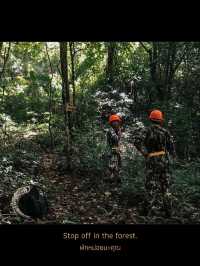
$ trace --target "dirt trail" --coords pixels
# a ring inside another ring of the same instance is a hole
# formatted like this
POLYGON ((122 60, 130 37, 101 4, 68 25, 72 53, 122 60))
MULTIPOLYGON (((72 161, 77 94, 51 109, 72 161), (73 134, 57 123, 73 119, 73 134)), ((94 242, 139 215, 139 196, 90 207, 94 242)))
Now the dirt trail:
POLYGON ((82 173, 82 175, 75 175, 72 173, 59 174, 59 169, 56 168, 58 157, 54 154, 45 154, 41 163, 43 166, 42 174, 45 178, 48 191, 47 191, 50 204, 50 214, 48 218, 50 221, 53 220, 57 223, 68 224, 72 223, 83 224, 141 224, 152 223, 156 224, 171 223, 182 223, 178 217, 167 219, 161 216, 147 217, 142 215, 139 211, 139 204, 142 200, 141 198, 137 199, 134 195, 131 196, 133 203, 128 204, 122 191, 122 186, 119 184, 106 183, 96 177, 94 173, 82 173))
POLYGON ((126 208, 120 198, 121 193, 119 185, 106 184, 95 179, 91 172, 82 176, 77 176, 66 174, 59 175, 59 171, 56 168, 57 156, 53 154, 45 154, 41 162, 42 174, 45 178, 47 187, 48 185, 48 197, 51 207, 51 214, 49 218, 56 220, 57 223, 91 223, 89 224, 98 223, 102 224, 105 223, 136 223, 135 215, 136 209, 134 208, 126 208))

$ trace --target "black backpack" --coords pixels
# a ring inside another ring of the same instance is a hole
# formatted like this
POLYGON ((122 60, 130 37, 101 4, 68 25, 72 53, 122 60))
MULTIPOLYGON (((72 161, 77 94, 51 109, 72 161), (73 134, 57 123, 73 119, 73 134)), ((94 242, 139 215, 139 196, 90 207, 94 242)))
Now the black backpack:
POLYGON ((47 199, 42 189, 36 186, 32 186, 29 192, 21 196, 19 200, 18 205, 19 209, 26 215, 29 216, 34 219, 38 218, 40 219, 47 215, 48 209, 48 204, 47 199))

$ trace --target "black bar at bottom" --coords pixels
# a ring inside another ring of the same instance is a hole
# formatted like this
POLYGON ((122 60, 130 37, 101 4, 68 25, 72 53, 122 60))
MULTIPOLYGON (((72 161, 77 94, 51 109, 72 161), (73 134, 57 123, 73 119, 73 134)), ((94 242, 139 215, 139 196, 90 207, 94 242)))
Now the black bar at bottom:
POLYGON ((0 228, 0 242, 4 244, 5 248, 8 242, 9 248, 18 247, 30 251, 30 244, 35 246, 36 249, 47 248, 50 256, 51 254, 51 250, 57 249, 61 255, 79 255, 83 256, 88 255, 110 255, 119 256, 123 255, 132 256, 138 255, 145 250, 165 250, 165 246, 173 251, 178 246, 185 247, 191 247, 192 244, 198 242, 200 238, 200 225, 2 225, 0 228))

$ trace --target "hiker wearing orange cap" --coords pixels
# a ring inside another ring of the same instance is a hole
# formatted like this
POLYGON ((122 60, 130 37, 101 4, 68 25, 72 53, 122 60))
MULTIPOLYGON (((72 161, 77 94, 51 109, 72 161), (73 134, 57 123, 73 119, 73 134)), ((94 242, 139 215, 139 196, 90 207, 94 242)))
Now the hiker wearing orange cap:
POLYGON ((136 134, 134 140, 134 144, 138 151, 142 153, 146 160, 146 178, 145 183, 146 195, 145 206, 146 212, 148 209, 149 214, 155 211, 160 210, 164 210, 167 217, 171 216, 171 194, 169 193, 170 183, 169 160, 169 155, 175 156, 175 151, 174 147, 173 138, 168 130, 164 129, 162 125, 164 121, 163 113, 159 110, 154 110, 150 112, 149 117, 151 124, 150 126, 145 128, 136 134))
POLYGON ((118 163, 119 169, 121 166, 121 159, 119 147, 119 144, 121 136, 121 126, 122 120, 120 116, 116 114, 112 114, 111 116, 110 114, 108 121, 111 127, 109 131, 107 133, 107 143, 109 147, 110 151, 109 157, 111 158, 113 153, 113 150, 117 155, 118 159, 118 163))
POLYGON ((111 127, 111 128, 107 133, 107 141, 110 147, 112 148, 114 145, 114 147, 119 146, 119 143, 121 135, 121 123, 122 121, 119 115, 115 114, 114 114, 109 117, 109 123, 111 127))

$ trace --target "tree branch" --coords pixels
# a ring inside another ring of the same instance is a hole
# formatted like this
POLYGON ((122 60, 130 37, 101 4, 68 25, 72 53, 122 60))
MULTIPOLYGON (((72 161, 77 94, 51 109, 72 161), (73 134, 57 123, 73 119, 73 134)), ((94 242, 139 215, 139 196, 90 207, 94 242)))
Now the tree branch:
POLYGON ((147 53, 151 55, 151 50, 146 47, 143 43, 144 42, 139 42, 143 48, 144 48, 147 53))

